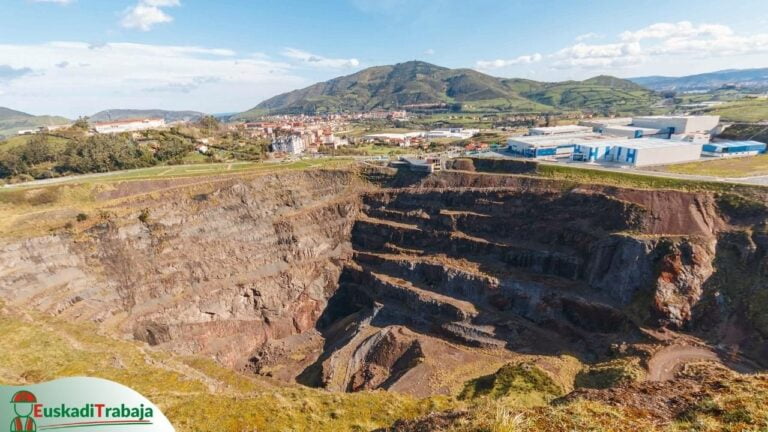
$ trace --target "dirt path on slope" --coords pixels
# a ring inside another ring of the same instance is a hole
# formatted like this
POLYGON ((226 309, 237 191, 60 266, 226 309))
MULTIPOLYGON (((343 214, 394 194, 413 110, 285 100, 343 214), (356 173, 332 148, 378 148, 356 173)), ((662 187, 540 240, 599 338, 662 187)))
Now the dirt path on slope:
POLYGON ((672 379, 677 371, 686 363, 701 361, 712 361, 720 363, 719 357, 713 350, 703 347, 683 345, 670 345, 657 353, 651 358, 648 364, 649 371, 648 380, 653 381, 664 381, 672 379))

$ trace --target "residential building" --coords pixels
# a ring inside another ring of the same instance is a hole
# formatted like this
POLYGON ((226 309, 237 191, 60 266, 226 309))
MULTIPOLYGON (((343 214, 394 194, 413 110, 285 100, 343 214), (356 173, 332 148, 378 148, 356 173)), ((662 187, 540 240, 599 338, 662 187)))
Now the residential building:
POLYGON ((306 145, 303 138, 298 135, 287 135, 278 137, 272 142, 272 148, 274 152, 279 152, 291 154, 302 154, 306 148, 306 145))

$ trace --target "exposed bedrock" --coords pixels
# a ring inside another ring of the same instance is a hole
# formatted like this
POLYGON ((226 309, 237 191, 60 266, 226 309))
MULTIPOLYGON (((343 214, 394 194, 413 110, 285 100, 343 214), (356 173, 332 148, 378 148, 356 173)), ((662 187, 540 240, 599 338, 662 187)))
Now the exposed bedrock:
POLYGON ((447 172, 396 183, 380 172, 378 182, 411 186, 392 188, 370 186, 353 173, 341 171, 309 171, 221 181, 110 202, 114 214, 75 234, 64 232, 33 238, 0 240, 0 294, 7 303, 102 325, 102 329, 180 353, 209 355, 226 365, 343 392, 381 388, 421 395, 450 392, 451 385, 498 369, 516 353, 555 355, 570 353, 588 362, 604 359, 616 345, 648 341, 641 327, 687 330, 768 358, 768 317, 763 306, 768 302, 765 213, 753 211, 741 218, 723 210, 715 194, 624 189, 524 177, 447 172))
POLYGON ((192 190, 181 189, 116 205, 113 216, 76 235, 65 233, 30 239, 5 241, 0 245, 0 292, 5 300, 76 319, 100 322, 104 327, 180 353, 212 355, 226 365, 237 367, 263 343, 313 329, 330 296, 335 292, 342 266, 351 257, 350 231, 359 207, 356 178, 349 172, 310 171, 258 177, 252 180, 228 180, 192 190), (144 222, 138 217, 146 207, 144 222))

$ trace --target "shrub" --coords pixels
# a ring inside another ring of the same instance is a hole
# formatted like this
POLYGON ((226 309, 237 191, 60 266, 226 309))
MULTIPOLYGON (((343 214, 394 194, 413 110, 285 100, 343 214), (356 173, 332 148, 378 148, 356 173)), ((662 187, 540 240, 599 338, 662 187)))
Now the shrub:
POLYGON ((144 208, 140 213, 138 217, 139 221, 143 223, 147 223, 150 214, 148 208, 144 208))

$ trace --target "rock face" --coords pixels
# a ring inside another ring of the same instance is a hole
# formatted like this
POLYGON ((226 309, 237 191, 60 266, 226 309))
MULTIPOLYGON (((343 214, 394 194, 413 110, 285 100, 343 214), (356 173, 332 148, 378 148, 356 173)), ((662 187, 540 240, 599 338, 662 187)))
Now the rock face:
POLYGON ((114 216, 77 235, 61 234, 0 244, 0 292, 6 301, 77 319, 94 321, 153 345, 166 347, 180 353, 212 355, 224 364, 239 368, 253 351, 266 342, 313 329, 330 296, 334 293, 343 263, 351 257, 350 232, 359 207, 355 176, 347 172, 312 171, 260 177, 251 181, 224 181, 199 191, 171 192, 158 197, 134 201, 117 208, 126 216, 114 216), (138 216, 143 212, 149 216, 142 221, 138 216))
POLYGON ((451 392, 456 384, 497 369, 517 353, 556 355, 567 352, 589 361, 601 360, 615 345, 646 341, 640 327, 682 329, 760 353, 767 349, 768 318, 741 298, 764 302, 766 266, 765 213, 742 218, 724 215, 714 194, 632 190, 524 177, 445 172, 424 178, 396 179, 383 172, 369 178, 395 187, 375 187, 344 171, 309 171, 216 182, 115 202, 112 214, 78 234, 61 233, 30 239, 0 241, 0 293, 8 304, 99 323, 103 329, 180 353, 212 356, 225 365, 338 391, 381 388, 421 395, 451 392))

